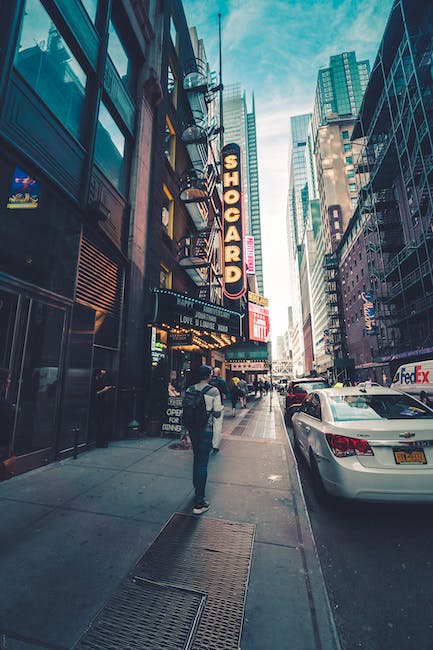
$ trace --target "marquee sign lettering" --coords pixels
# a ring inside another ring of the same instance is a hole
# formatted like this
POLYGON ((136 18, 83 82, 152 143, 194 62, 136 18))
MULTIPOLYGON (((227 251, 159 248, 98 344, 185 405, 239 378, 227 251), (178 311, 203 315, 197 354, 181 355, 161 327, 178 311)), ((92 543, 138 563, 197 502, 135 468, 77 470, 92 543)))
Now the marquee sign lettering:
POLYGON ((224 239, 223 243, 224 265, 224 293, 227 298, 234 300, 239 299, 246 291, 245 279, 244 258, 243 220, 242 211, 241 176, 241 158, 239 145, 232 143, 225 146, 222 153, 223 169, 222 179, 223 185, 223 204, 224 208, 223 219, 223 231, 224 239))

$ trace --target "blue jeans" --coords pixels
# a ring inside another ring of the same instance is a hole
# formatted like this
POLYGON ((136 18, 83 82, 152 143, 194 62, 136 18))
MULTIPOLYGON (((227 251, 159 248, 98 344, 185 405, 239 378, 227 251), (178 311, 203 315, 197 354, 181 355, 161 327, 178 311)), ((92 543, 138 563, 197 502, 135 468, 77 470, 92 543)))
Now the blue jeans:
POLYGON ((190 432, 190 437, 192 445, 194 458, 193 463, 193 483, 195 490, 195 506, 199 507, 203 504, 205 495, 205 488, 207 479, 209 455, 212 448, 212 439, 213 435, 212 431, 205 431, 197 433, 190 432))

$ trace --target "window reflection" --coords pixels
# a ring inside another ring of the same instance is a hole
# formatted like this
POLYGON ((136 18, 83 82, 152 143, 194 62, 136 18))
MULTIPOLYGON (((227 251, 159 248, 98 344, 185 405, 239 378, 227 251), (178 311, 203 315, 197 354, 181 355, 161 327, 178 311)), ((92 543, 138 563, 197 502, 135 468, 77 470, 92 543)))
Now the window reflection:
POLYGON ((57 28, 41 4, 40 0, 27 0, 15 59, 15 67, 25 80, 62 123, 77 139, 81 140, 82 134, 82 122, 87 80, 86 75, 70 51, 57 28))
POLYGON ((31 306, 22 370, 20 395, 18 404, 17 425, 14 446, 15 453, 22 454, 52 446, 55 440, 55 432, 57 397, 59 388, 58 381, 60 366, 60 357, 64 318, 64 312, 43 303, 33 302, 31 306))
POLYGON ((132 94, 134 94, 134 78, 132 60, 129 56, 114 25, 110 19, 109 32, 108 53, 125 86, 130 92, 132 94))
POLYGON ((125 151, 125 138, 111 115, 105 105, 101 102, 100 106, 97 130, 95 150, 95 160, 98 165, 117 189, 122 190, 123 186, 123 166, 125 151))
POLYGON ((99 0, 81 0, 82 3, 93 23, 94 21, 95 23, 97 9, 98 1, 99 0))

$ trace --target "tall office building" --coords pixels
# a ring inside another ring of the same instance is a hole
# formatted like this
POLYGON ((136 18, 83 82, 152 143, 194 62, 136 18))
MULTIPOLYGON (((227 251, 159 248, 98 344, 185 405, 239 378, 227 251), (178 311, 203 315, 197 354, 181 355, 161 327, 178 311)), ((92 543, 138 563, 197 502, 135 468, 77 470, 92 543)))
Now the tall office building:
POLYGON ((313 159, 310 153, 311 149, 309 145, 309 127, 311 119, 311 114, 297 115, 290 118, 291 135, 289 153, 289 187, 287 209, 287 228, 289 259, 289 274, 292 293, 290 297, 290 301, 293 307, 293 326, 292 337, 294 374, 301 374, 305 368, 305 350, 310 357, 312 347, 311 340, 310 295, 308 277, 309 258, 308 249, 305 245, 307 233, 311 226, 310 200, 314 194, 314 186, 315 171, 312 166, 313 159))
POLYGON ((369 61, 356 61, 355 51, 330 56, 329 67, 319 70, 318 74, 312 123, 312 133, 318 178, 318 192, 321 214, 321 232, 317 240, 319 253, 316 258, 314 276, 313 320, 316 325, 315 338, 316 359, 320 359, 321 368, 334 366, 337 357, 339 365, 348 356, 345 348, 344 317, 342 310, 342 296, 338 293, 337 271, 333 254, 342 238, 357 203, 358 193, 356 178, 354 144, 351 139, 369 76, 369 61), (327 295, 327 315, 323 309, 323 286, 327 295), (324 281, 319 277, 324 273, 324 281), (327 267, 323 272, 324 261, 327 267))
POLYGON ((329 66, 319 70, 317 82, 314 114, 319 123, 314 126, 326 125, 330 115, 341 118, 356 117, 361 105, 363 96, 368 83, 370 67, 367 60, 357 62, 354 50, 331 56, 329 66))
POLYGON ((223 95, 224 131, 225 143, 235 142, 240 146, 242 154, 243 170, 242 179, 243 185, 244 213, 246 217, 246 234, 254 237, 256 290, 263 296, 263 271, 261 231, 259 185, 255 110, 254 95, 252 101, 252 111, 248 112, 245 92, 242 92, 240 84, 225 86, 223 95))

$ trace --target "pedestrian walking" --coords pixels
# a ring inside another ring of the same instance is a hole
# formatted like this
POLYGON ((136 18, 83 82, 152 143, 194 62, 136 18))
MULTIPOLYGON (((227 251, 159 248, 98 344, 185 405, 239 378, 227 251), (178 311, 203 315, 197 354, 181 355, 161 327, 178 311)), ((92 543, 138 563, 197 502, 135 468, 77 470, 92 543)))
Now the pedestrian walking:
POLYGON ((199 428, 190 427, 189 431, 193 452, 193 483, 195 490, 195 494, 193 514, 200 515, 208 510, 209 504, 205 499, 205 489, 207 480, 209 455, 212 448, 213 428, 214 421, 221 417, 222 406, 220 392, 215 386, 209 385, 213 368, 203 364, 198 370, 198 383, 188 388, 184 400, 184 413, 185 411, 185 400, 198 392, 202 392, 202 397, 196 406, 197 416, 202 404, 201 399, 204 399, 205 416, 204 421, 199 428))
POLYGON ((224 412, 224 399, 229 396, 229 389, 227 383, 221 376, 221 369, 218 367, 214 367, 212 376, 209 383, 214 386, 219 390, 221 399, 222 406, 221 417, 214 420, 212 445, 214 454, 219 452, 220 443, 222 435, 222 431, 224 412))
POLYGON ((240 399, 241 404, 242 408, 247 408, 248 390, 248 385, 243 376, 239 379, 239 381, 238 386, 242 392, 240 399))
POLYGON ((229 392, 232 408, 232 416, 235 416, 236 410, 236 406, 238 401, 243 394, 239 386, 239 377, 233 377, 229 385, 229 392))

